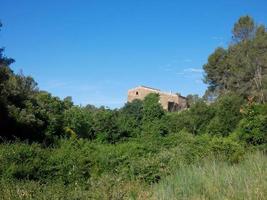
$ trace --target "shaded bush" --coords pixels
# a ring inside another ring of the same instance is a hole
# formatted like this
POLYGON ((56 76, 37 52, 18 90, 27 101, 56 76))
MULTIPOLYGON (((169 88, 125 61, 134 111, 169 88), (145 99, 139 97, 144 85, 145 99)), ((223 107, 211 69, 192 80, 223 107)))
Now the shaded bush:
POLYGON ((2 178, 25 180, 32 180, 44 182, 55 181, 60 181, 64 183, 72 183, 76 181, 86 181, 90 176, 90 160, 89 151, 83 149, 87 146, 81 146, 74 141, 64 141, 60 143, 60 148, 51 148, 42 149, 39 144, 34 144, 30 145, 21 143, 13 144, 2 144, 0 148, 0 160, 1 164, 0 169, 0 174, 2 178))
POLYGON ((244 103, 244 99, 236 95, 231 94, 227 94, 227 95, 220 97, 212 106, 214 110, 214 116, 211 120, 207 127, 207 128, 206 132, 213 135, 228 136, 236 127, 239 121, 241 120, 242 116, 240 112, 240 108, 244 103))
POLYGON ((115 143, 119 141, 120 139, 125 137, 127 136, 127 132, 123 132, 125 131, 120 132, 118 122, 118 111, 114 111, 107 109, 100 109, 95 113, 94 118, 94 129, 96 133, 97 140, 103 142, 111 143, 115 143))
POLYGON ((71 130, 80 137, 84 138, 93 139, 94 139, 95 135, 95 131, 93 125, 93 114, 86 109, 81 107, 75 106, 73 106, 73 107, 65 111, 64 116, 64 127, 71 130))
POLYGON ((143 103, 143 123, 150 122, 154 120, 156 120, 161 119, 164 115, 165 113, 160 103, 159 102, 159 94, 152 93, 148 95, 147 95, 144 100, 143 103))
POLYGON ((185 132, 178 134, 173 134, 162 137, 148 136, 116 144, 103 144, 90 142, 82 139, 76 140, 60 140, 57 147, 51 148, 41 148, 41 146, 36 144, 25 144, 21 143, 0 145, 0 176, 7 179, 32 180, 44 182, 50 182, 59 181, 65 184, 70 184, 78 182, 90 182, 91 177, 95 178, 107 174, 112 174, 127 180, 137 180, 152 183, 156 182, 171 172, 173 168, 176 168, 183 164, 190 164, 195 163, 207 157, 218 157, 222 160, 234 161, 238 155, 241 158, 243 154, 242 146, 223 138, 212 139, 212 137, 207 135, 198 136, 194 136, 185 132))
POLYGON ((253 104, 249 105, 248 105, 242 109, 242 114, 243 112, 244 117, 240 122, 236 131, 236 133, 241 141, 245 141, 248 144, 257 145, 266 144, 267 142, 267 104, 262 105, 253 104))
POLYGON ((214 116, 214 111, 213 107, 209 106, 203 101, 198 101, 193 104, 189 110, 187 110, 177 113, 168 113, 167 116, 168 120, 165 120, 171 132, 177 133, 183 129, 190 133, 197 135, 198 134, 205 133, 206 128, 210 121, 214 116))

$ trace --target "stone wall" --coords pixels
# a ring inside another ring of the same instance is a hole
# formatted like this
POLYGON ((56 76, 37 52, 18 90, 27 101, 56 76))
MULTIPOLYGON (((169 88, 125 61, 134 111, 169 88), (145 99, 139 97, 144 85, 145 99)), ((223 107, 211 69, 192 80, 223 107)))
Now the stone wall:
POLYGON ((143 86, 140 86, 129 90, 128 93, 128 102, 132 102, 134 99, 138 99, 143 100, 145 97, 146 96, 151 93, 155 93, 159 94, 160 100, 160 102, 162 106, 165 110, 171 111, 175 111, 183 109, 185 109, 187 106, 186 98, 178 95, 176 94, 169 93, 160 91, 160 90, 143 86))

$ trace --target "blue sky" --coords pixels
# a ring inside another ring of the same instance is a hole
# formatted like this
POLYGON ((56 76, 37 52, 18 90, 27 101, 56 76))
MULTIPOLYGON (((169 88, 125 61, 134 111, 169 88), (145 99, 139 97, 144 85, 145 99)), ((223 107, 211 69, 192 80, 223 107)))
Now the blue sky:
POLYGON ((0 0, 1 9, 0 19, 4 25, 0 35, 0 46, 5 46, 7 55, 15 58, 16 62, 12 67, 16 73, 22 70, 24 74, 33 76, 38 83, 40 89, 46 90, 59 97, 71 96, 76 104, 93 104, 97 106, 103 105, 113 108, 122 106, 126 100, 128 89, 139 85, 145 85, 168 91, 178 92, 184 95, 192 93, 202 95, 207 87, 202 83, 203 75, 202 66, 216 47, 221 46, 225 47, 231 42, 231 30, 234 24, 240 16, 248 14, 252 16, 257 23, 267 24, 267 0, 204 0, 200 1, 192 0, 181 1, 175 0, 105 0, 37 0, 0 0))

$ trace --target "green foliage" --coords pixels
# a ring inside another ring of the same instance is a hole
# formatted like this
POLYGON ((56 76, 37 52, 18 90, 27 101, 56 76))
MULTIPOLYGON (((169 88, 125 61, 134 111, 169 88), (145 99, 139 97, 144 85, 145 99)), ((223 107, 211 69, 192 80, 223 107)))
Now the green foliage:
POLYGON ((261 149, 266 151, 267 137, 267 104, 265 103, 267 95, 267 34, 264 26, 256 26, 252 18, 246 16, 241 18, 234 26, 233 33, 234 42, 227 49, 219 48, 209 57, 208 62, 204 67, 206 74, 205 81, 209 86, 204 98, 200 98, 196 95, 188 95, 188 109, 180 112, 169 113, 163 110, 158 94, 148 94, 143 101, 137 100, 126 104, 120 109, 111 110, 104 107, 97 108, 91 105, 84 106, 74 106, 71 97, 67 97, 63 100, 37 88, 37 84, 33 78, 19 74, 15 74, 10 67, 14 60, 3 55, 4 48, 0 48, 0 139, 14 143, 0 143, 0 190, 1 198, 8 199, 137 199, 149 199, 149 193, 141 191, 165 180, 166 176, 178 171, 177 180, 166 183, 172 187, 179 186, 179 191, 167 189, 163 191, 163 199, 188 198, 200 198, 215 199, 226 198, 259 199, 266 196, 261 185, 266 186, 264 179, 259 179, 260 186, 252 181, 253 176, 265 177, 266 173, 263 168, 263 162, 256 166, 256 174, 242 168, 242 165, 254 168, 243 160, 246 148, 254 149, 250 145, 260 145, 261 149), (249 183, 257 194, 246 193, 248 185, 242 178, 249 173, 249 183), (228 185, 241 192, 231 193, 228 185), (238 172, 239 182, 231 175, 238 172), (240 171, 234 169, 237 164, 241 166, 240 171), (232 180, 237 184, 242 186, 232 186, 232 180), (249 98, 247 106, 243 98, 249 98), (262 104, 253 104, 253 99, 262 104), (228 181, 224 176, 231 177, 228 181), (233 173, 228 175, 227 170, 233 173), (225 181, 231 183, 227 185, 225 181))
POLYGON ((128 181, 112 174, 105 174, 97 179, 92 177, 88 183, 80 182, 70 184, 66 184, 59 182, 49 182, 45 184, 39 182, 26 180, 0 180, 0 187, 1 199, 79 199, 83 200, 90 199, 99 199, 103 200, 118 199, 192 199, 200 198, 211 199, 265 199, 267 183, 266 180, 266 157, 262 152, 258 152, 251 154, 247 154, 244 160, 237 164, 233 165, 229 165, 229 163, 214 159, 201 161, 192 165, 182 165, 174 170, 170 175, 161 179, 159 183, 149 186, 134 180, 128 181))
POLYGON ((90 160, 89 151, 79 144, 74 141, 63 141, 59 144, 61 148, 49 149, 50 148, 44 149, 39 146, 41 145, 34 144, 30 145, 21 143, 15 144, 5 145, 1 145, 0 150, 0 162, 1 160, 0 173, 2 178, 24 180, 31 180, 45 182, 52 181, 59 181, 65 183, 65 184, 72 183, 79 181, 86 181, 90 176, 90 160))
POLYGON ((249 97, 254 97, 259 102, 266 102, 267 96, 267 54, 267 33, 264 25, 256 26, 252 18, 248 16, 245 16, 240 18, 238 22, 234 25, 233 34, 234 43, 225 49, 221 48, 217 48, 209 57, 207 64, 204 65, 204 69, 206 73, 205 77, 205 81, 209 86, 209 91, 218 94, 225 94, 230 91, 246 98, 249 97))
POLYGON ((160 103, 159 102, 159 95, 154 93, 150 93, 152 94, 147 95, 144 100, 143 103, 143 123, 148 122, 150 122, 154 120, 161 119, 162 116, 164 116, 164 111, 160 103))
POLYGON ((243 16, 239 18, 238 22, 235 23, 232 31, 234 39, 233 37, 233 39, 238 42, 248 40, 252 38, 253 38, 254 34, 255 34, 255 30, 256 28, 254 20, 249 16, 247 15, 248 16, 243 16))
POLYGON ((115 143, 121 139, 127 136, 127 133, 119 130, 117 116, 118 115, 117 111, 113 111, 108 109, 101 109, 97 111, 94 116, 94 129, 97 135, 96 136, 98 140, 102 142, 115 143))
POLYGON ((66 99, 63 101, 56 97, 54 97, 49 93, 41 91, 36 94, 35 99, 36 103, 35 110, 35 115, 38 116, 42 123, 42 127, 37 131, 41 134, 43 134, 43 140, 50 143, 53 142, 62 136, 64 136, 64 129, 63 125, 64 121, 63 115, 64 111, 68 109, 72 106, 72 102, 70 98, 66 99))
POLYGON ((214 115, 214 111, 213 107, 209 106, 203 101, 199 101, 194 104, 193 104, 189 110, 183 111, 179 113, 174 113, 168 114, 168 118, 169 118, 166 122, 171 131, 176 133, 184 129, 190 133, 195 134, 200 134, 205 132, 207 126, 214 115))
POLYGON ((57 147, 45 148, 41 148, 41 146, 36 144, 25 144, 21 143, 11 144, 2 144, 0 147, 0 176, 4 178, 15 179, 34 180, 43 182, 52 181, 59 181, 68 184, 78 181, 88 181, 91 176, 98 177, 104 174, 116 174, 124 179, 133 180, 141 180, 149 183, 156 182, 171 171, 172 167, 177 167, 177 165, 194 163, 208 156, 216 156, 223 160, 230 160, 238 154, 242 159, 243 149, 239 144, 223 138, 218 138, 214 140, 209 136, 199 136, 195 137, 186 133, 174 134, 162 138, 146 137, 114 145, 108 144, 93 143, 83 139, 77 140, 60 140, 57 147))
POLYGON ((184 166, 178 169, 170 176, 163 180, 158 184, 153 187, 152 194, 153 194, 151 199, 160 199, 164 200, 175 199, 216 199, 220 200, 227 199, 255 199, 265 200, 267 193, 267 182, 266 178, 267 172, 266 168, 267 162, 266 155, 260 152, 255 152, 257 153, 247 155, 244 161, 236 165, 230 165, 227 163, 216 160, 207 160, 203 162, 188 166, 184 166))
POLYGON ((218 101, 213 104, 212 107, 214 108, 215 114, 214 116, 207 127, 207 133, 217 135, 226 136, 230 134, 236 127, 242 116, 240 112, 240 107, 244 104, 244 100, 240 97, 232 94, 228 94, 218 99, 218 101))
POLYGON ((211 119, 214 115, 214 111, 213 108, 208 106, 205 102, 201 101, 193 105, 189 111, 188 112, 189 114, 187 119, 189 120, 189 125, 187 128, 187 130, 191 133, 195 134, 202 133, 205 131, 207 125, 211 119))
POLYGON ((1 165, 0 169, 1 177, 8 179, 18 179, 39 180, 43 178, 43 173, 40 169, 44 167, 47 162, 47 155, 48 155, 46 151, 41 149, 40 145, 36 144, 31 145, 18 143, 19 144, 10 144, 6 145, 2 144, 0 148, 0 159, 1 165))
POLYGON ((258 145, 266 144, 267 142, 267 106, 266 104, 262 105, 252 104, 245 107, 244 107, 242 111, 244 115, 244 117, 240 122, 236 131, 239 139, 242 141, 244 141, 249 144, 258 145))
POLYGON ((238 142, 228 138, 215 137, 211 139, 211 147, 212 153, 213 151, 215 155, 219 155, 220 158, 220 155, 223 159, 228 161, 231 163, 238 163, 241 159, 242 161, 245 152, 243 146, 238 143, 238 142))
POLYGON ((64 141, 64 140, 59 143, 60 148, 51 149, 50 152, 51 154, 45 166, 41 169, 46 175, 45 179, 49 181, 50 180, 55 180, 61 182, 65 184, 71 184, 80 182, 87 182, 91 175, 90 170, 92 164, 90 152, 90 147, 83 145, 83 142, 71 141, 64 141))
POLYGON ((134 100, 133 102, 129 102, 125 104, 118 114, 118 123, 120 131, 121 132, 125 132, 126 135, 133 137, 140 135, 142 122, 143 116, 143 102, 140 100, 134 100))
POLYGON ((187 105, 190 107, 196 103, 202 100, 197 94, 189 94, 189 96, 188 94, 186 98, 187 100, 187 105))
POLYGON ((150 122, 147 122, 143 123, 142 128, 142 136, 150 135, 156 137, 162 136, 166 136, 169 132, 169 129, 167 125, 164 120, 166 119, 161 119, 159 120, 154 120, 150 122))
POLYGON ((22 75, 16 75, 10 70, 8 66, 0 67, 2 72, 6 73, 5 80, 1 83, 3 90, 0 91, 1 101, 0 99, 1 109, 1 118, 4 123, 1 123, 0 128, 1 132, 1 136, 7 138, 12 138, 17 137, 27 139, 36 139, 41 136, 36 133, 42 125, 42 121, 37 114, 36 111, 37 110, 35 96, 37 92, 36 84, 31 77, 26 77, 22 75))
POLYGON ((74 106, 69 109, 65 111, 64 116, 64 127, 70 130, 71 131, 72 130, 78 136, 83 138, 94 139, 95 135, 93 120, 93 114, 86 109, 81 107, 75 106, 74 106))
POLYGON ((124 106, 121 111, 123 112, 121 113, 126 115, 126 116, 134 118, 138 123, 140 123, 143 117, 143 111, 142 113, 143 107, 143 102, 140 100, 136 99, 131 102, 127 102, 124 106))

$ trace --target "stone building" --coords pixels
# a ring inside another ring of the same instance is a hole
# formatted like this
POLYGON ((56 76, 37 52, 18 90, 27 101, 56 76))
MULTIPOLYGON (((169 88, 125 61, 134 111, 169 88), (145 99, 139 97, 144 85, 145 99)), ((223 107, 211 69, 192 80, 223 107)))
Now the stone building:
POLYGON ((151 93, 155 93, 159 94, 159 98, 160 98, 159 102, 165 110, 172 112, 172 111, 176 111, 181 110, 187 108, 187 103, 186 98, 180 95, 171 93, 163 92, 157 89, 152 88, 144 86, 138 86, 138 87, 128 90, 128 102, 132 102, 133 100, 138 99, 143 100, 145 97, 146 96, 151 93))

